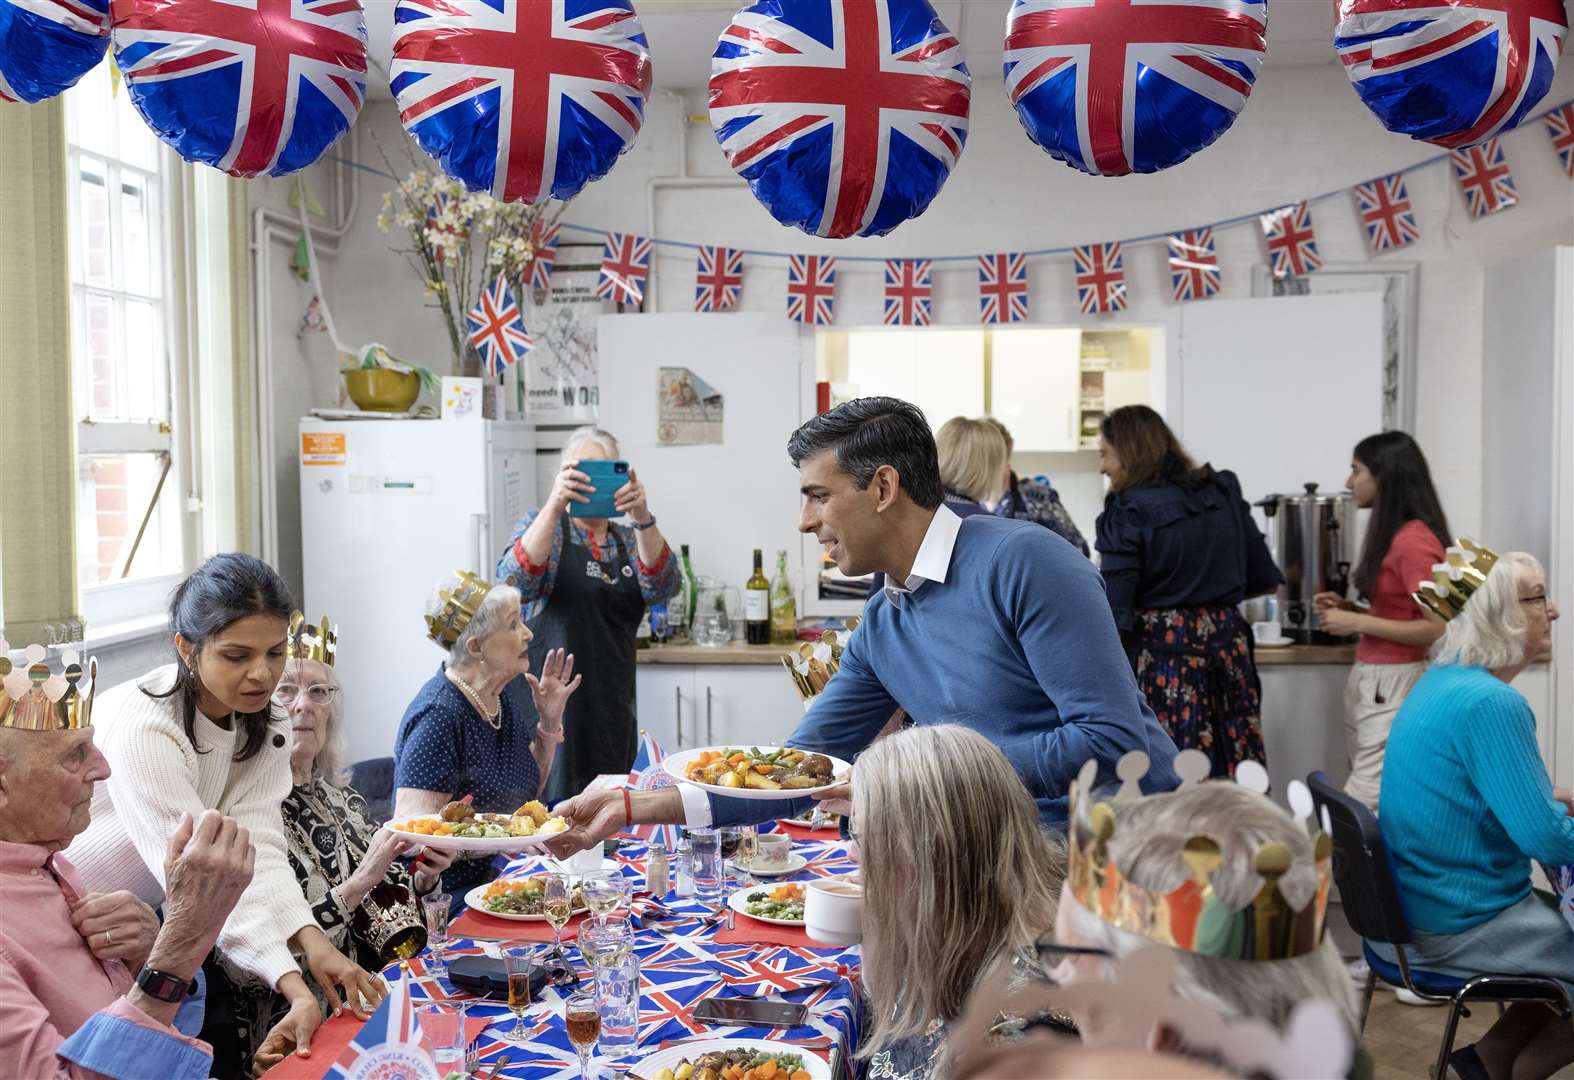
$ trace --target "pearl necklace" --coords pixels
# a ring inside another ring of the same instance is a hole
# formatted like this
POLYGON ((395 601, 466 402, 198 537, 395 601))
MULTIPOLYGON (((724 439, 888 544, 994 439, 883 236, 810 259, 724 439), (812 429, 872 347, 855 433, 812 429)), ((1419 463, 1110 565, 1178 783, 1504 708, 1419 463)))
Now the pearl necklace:
POLYGON ((495 730, 501 730, 501 697, 490 711, 484 706, 477 691, 472 687, 450 667, 445 667, 446 676, 462 693, 486 722, 495 730))

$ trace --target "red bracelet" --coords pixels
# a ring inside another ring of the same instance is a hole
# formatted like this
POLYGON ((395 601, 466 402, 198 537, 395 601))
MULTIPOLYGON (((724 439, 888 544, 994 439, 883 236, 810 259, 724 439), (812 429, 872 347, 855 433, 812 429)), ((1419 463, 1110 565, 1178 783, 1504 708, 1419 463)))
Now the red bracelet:
POLYGON ((625 828, 632 827, 633 822, 632 817, 631 794, 629 788, 625 787, 622 791, 625 808, 625 828))

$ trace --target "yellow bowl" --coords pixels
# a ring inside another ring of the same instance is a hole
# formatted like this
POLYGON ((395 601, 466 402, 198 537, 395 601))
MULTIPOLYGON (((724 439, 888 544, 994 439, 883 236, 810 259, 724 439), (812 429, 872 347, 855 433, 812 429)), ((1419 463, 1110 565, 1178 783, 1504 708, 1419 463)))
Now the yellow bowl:
POLYGON ((421 389, 420 379, 415 372, 402 373, 383 368, 361 368, 344 371, 343 375, 349 396, 357 407, 364 411, 406 412, 416 403, 421 389))

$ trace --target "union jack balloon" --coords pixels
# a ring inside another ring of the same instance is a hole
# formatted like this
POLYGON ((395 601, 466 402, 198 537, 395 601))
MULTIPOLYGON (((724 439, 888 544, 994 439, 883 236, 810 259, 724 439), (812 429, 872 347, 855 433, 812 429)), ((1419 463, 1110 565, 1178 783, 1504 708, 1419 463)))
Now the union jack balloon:
POLYGON ((1113 175, 1156 171, 1175 165, 1214 142, 1235 121, 1253 87, 1266 50, 1266 1, 1254 0, 1012 0, 1003 53, 1006 91, 1028 136, 1053 157, 1092 175, 1113 175))
POLYGON ((713 52, 709 97, 711 121, 726 158, 776 220, 816 236, 882 235, 923 212, 938 194, 962 152, 968 130, 970 79, 958 38, 947 29, 926 0, 863 0, 853 3, 758 0, 736 13, 713 52))
POLYGON ((1389 130, 1454 150, 1478 144, 1518 125, 1544 97, 1551 85, 1568 25, 1563 0, 1340 0, 1335 49, 1360 98, 1389 130))
POLYGON ((112 0, 114 60, 124 76, 133 104, 150 127, 185 159, 210 165, 235 176, 286 175, 315 163, 354 122, 366 97, 367 37, 361 0, 112 0))
POLYGON ((110 23, 109 0, 0 0, 0 103, 13 102, 34 103, 58 95, 70 87, 103 59, 109 44, 110 23))
POLYGON ((647 39, 631 0, 399 0, 395 8, 391 84, 404 127, 448 174, 475 191, 486 191, 501 200, 534 204, 553 197, 565 201, 608 172, 639 134, 653 79, 647 39))

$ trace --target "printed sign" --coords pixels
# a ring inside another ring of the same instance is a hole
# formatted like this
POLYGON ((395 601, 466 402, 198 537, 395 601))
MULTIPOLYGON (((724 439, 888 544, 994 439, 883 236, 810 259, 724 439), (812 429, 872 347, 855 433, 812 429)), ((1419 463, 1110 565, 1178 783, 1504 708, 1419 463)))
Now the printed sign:
POLYGON ((663 367, 658 370, 657 405, 657 442, 661 445, 721 444, 723 440, 723 396, 686 367, 663 367))
POLYGON ((308 466, 342 466, 346 465, 347 437, 343 432, 303 432, 301 436, 301 464, 308 466))
POLYGON ((539 423, 589 423, 598 418, 599 386, 596 321, 605 304, 594 292, 599 272, 585 271, 566 272, 560 268, 553 278, 552 287, 544 301, 531 309, 529 320, 534 347, 517 366, 524 371, 524 409, 526 418, 539 423))

